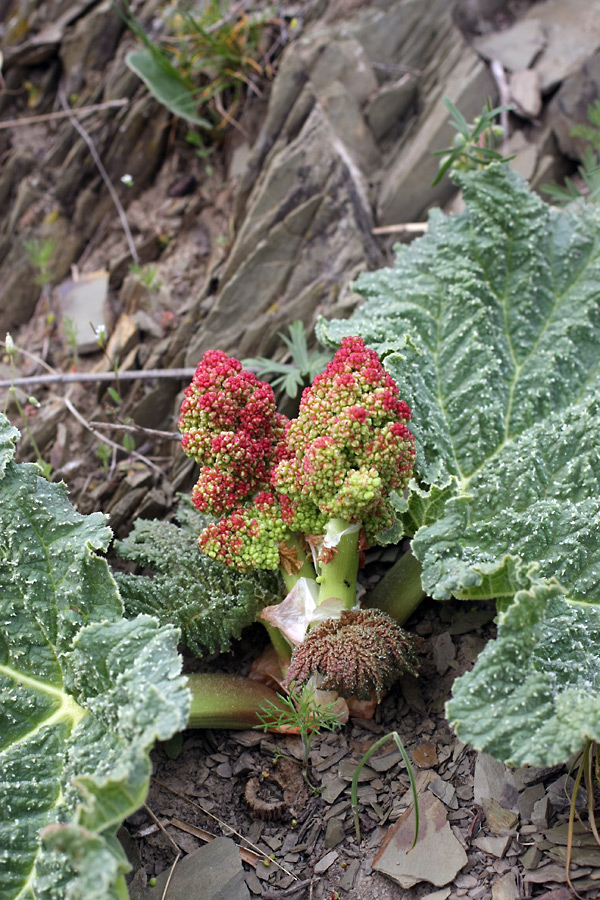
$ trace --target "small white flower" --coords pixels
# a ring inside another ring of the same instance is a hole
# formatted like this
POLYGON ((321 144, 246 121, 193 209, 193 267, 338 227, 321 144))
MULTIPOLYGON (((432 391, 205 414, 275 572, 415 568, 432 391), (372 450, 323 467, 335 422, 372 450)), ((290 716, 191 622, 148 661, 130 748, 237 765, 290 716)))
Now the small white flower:
POLYGON ((131 187, 133 184, 133 177, 129 174, 125 174, 121 177, 120 181, 128 187, 131 187))
POLYGON ((15 347, 14 342, 10 333, 7 333, 5 340, 5 350, 8 356, 11 357, 15 354, 15 347))

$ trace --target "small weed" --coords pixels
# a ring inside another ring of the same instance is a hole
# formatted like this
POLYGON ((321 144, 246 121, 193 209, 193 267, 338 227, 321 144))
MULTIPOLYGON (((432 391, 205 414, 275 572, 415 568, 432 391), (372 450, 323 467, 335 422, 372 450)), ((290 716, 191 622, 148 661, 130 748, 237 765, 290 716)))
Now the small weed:
MULTIPOLYGON (((279 20, 262 11, 245 11, 242 7, 223 0, 206 0, 200 14, 196 15, 186 9, 174 9, 166 20, 169 36, 152 41, 126 2, 122 15, 129 27, 144 45, 144 49, 131 52, 127 57, 127 64, 145 83, 153 95, 172 113, 205 130, 222 129, 237 115, 245 90, 261 96, 260 81, 273 76, 273 67, 268 55, 260 49, 266 27, 279 24, 279 20)), ((187 140, 196 143, 188 132, 187 140)))
POLYGON ((505 136, 502 127, 494 122, 496 118, 503 111, 511 110, 512 106, 503 106, 492 109, 488 102, 480 115, 476 117, 473 123, 469 124, 453 103, 445 96, 444 103, 451 114, 450 125, 456 129, 452 147, 435 152, 434 156, 441 156, 438 174, 432 183, 432 187, 439 183, 446 173, 453 171, 469 171, 483 168, 493 162, 507 162, 514 157, 503 157, 501 153, 493 149, 495 143, 505 136))
POLYGON ((162 285, 162 281, 157 277, 158 269, 157 267, 149 266, 142 266, 137 263, 131 264, 129 269, 130 273, 137 277, 138 282, 150 291, 158 291, 162 285))
POLYGON ((75 321, 69 317, 65 317, 62 322, 62 327, 65 343, 70 352, 72 359, 73 365, 77 366, 79 361, 78 350, 79 343, 78 330, 75 321))
MULTIPOLYGON (((324 704, 319 703, 312 686, 309 684, 304 686, 300 693, 291 690, 288 697, 280 696, 279 699, 284 709, 273 703, 266 703, 257 714, 262 724, 254 727, 266 732, 270 729, 299 733, 303 748, 303 770, 306 777, 311 747, 315 734, 321 729, 332 731, 342 726, 340 711, 335 702, 324 704)), ((284 754, 279 752, 279 757, 284 754)))
POLYGON ((48 237, 41 241, 38 239, 24 240, 24 246, 31 264, 37 271, 34 281, 36 285, 44 285, 52 281, 54 275, 48 270, 56 247, 56 242, 48 237))
POLYGON ((107 473, 109 469, 109 463, 111 458, 112 452, 111 448, 107 444, 101 443, 95 448, 95 454, 101 462, 103 471, 107 473))
POLYGON ((301 321, 296 321, 289 325, 289 337, 280 332, 279 336, 288 349, 292 359, 292 363, 279 363, 264 357, 256 358, 248 358, 242 361, 244 365, 256 369, 259 378, 267 378, 273 387, 281 388, 293 399, 309 383, 313 381, 315 376, 321 373, 331 359, 331 354, 327 351, 308 351, 305 328, 301 321))

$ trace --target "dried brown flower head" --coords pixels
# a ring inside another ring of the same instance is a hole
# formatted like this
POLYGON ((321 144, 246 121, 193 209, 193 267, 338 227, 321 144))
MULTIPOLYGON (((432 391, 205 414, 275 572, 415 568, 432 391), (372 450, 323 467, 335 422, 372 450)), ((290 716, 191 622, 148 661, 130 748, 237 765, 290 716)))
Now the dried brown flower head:
POLYGON ((339 619, 329 619, 312 627, 303 642, 295 648, 286 680, 287 685, 293 682, 301 685, 314 673, 319 673, 323 679, 319 687, 325 690, 335 690, 342 696, 348 697, 354 695, 360 699, 368 699, 374 694, 378 700, 400 675, 406 672, 416 674, 416 658, 413 636, 401 628, 391 617, 379 610, 343 610, 339 619))

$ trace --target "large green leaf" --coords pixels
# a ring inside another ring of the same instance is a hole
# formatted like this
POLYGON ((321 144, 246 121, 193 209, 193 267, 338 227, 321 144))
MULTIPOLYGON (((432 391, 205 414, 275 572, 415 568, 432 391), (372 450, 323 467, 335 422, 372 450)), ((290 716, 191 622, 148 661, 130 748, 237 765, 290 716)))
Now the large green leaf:
POLYGON ((530 589, 518 592, 509 608, 499 616, 498 638, 487 645, 472 670, 455 683, 453 697, 447 705, 448 718, 458 734, 478 750, 487 752, 509 764, 551 765, 563 762, 583 745, 585 740, 600 740, 600 606, 572 603, 556 582, 534 582, 530 589))
POLYGON ((449 219, 438 212, 431 215, 428 235, 399 251, 395 267, 362 276, 356 287, 368 300, 349 321, 320 323, 320 336, 333 345, 348 335, 360 335, 380 353, 414 414, 412 426, 417 442, 417 484, 404 519, 408 531, 415 534, 412 549, 423 565, 423 587, 436 598, 491 596, 513 593, 523 582, 523 575, 516 576, 515 557, 564 583, 575 600, 600 601, 600 242, 600 209, 583 203, 562 212, 551 209, 505 166, 492 165, 488 169, 462 176, 466 213, 449 219))
POLYGON ((121 600, 105 560, 96 553, 106 549, 111 535, 101 515, 81 516, 69 504, 64 486, 47 483, 35 465, 19 465, 11 460, 15 431, 0 417, 0 451, 4 454, 0 493, 0 898, 108 900, 123 896, 122 874, 129 867, 115 836, 120 823, 144 801, 150 777, 149 751, 156 739, 165 739, 186 725, 189 699, 176 650, 178 631, 144 615, 132 621, 123 620, 121 600))

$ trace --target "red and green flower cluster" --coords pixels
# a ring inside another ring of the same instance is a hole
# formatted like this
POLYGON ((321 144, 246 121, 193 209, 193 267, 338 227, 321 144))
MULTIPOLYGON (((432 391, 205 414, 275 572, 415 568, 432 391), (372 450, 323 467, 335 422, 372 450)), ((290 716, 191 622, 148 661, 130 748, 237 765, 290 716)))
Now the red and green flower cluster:
POLYGON ((388 497, 390 492, 406 487, 415 460, 414 439, 407 426, 411 415, 408 406, 399 399, 397 387, 375 353, 367 348, 361 338, 346 338, 325 371, 304 391, 298 417, 290 423, 276 411, 272 388, 241 368, 241 364, 218 350, 206 353, 185 396, 179 423, 184 451, 203 467, 192 497, 198 509, 217 515, 232 514, 204 530, 199 543, 206 553, 232 567, 244 570, 278 567, 278 545, 288 532, 322 534, 331 518, 363 525, 368 542, 394 521, 388 497))
POLYGON ((185 453, 196 460, 202 469, 193 493, 193 502, 199 510, 219 517, 250 501, 256 492, 268 486, 270 471, 275 452, 282 439, 287 419, 277 413, 272 388, 250 372, 244 371, 240 362, 221 351, 207 351, 199 365, 190 386, 186 389, 178 426, 183 435, 182 446, 185 453))

